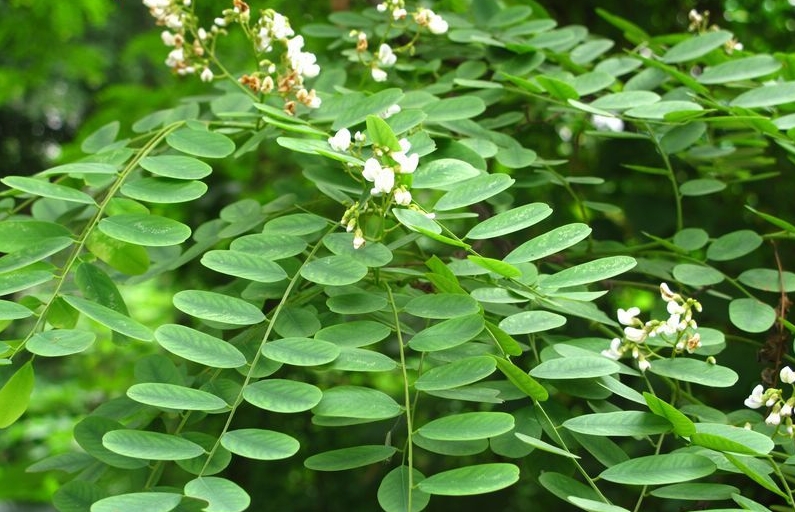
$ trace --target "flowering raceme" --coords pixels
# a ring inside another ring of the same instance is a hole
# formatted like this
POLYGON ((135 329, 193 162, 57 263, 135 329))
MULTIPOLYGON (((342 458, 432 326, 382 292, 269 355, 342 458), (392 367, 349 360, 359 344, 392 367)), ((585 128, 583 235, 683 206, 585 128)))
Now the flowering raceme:
MULTIPOLYGON (((791 393, 788 399, 784 399, 782 390, 773 387, 765 389, 763 385, 759 384, 754 387, 751 393, 744 401, 744 405, 753 409, 758 409, 764 406, 771 408, 764 421, 768 425, 776 427, 778 433, 779 426, 783 423, 786 434, 791 437, 795 437, 795 430, 793 427, 792 415, 795 404, 795 393, 791 393)), ((779 373, 780 381, 784 384, 789 384, 795 392, 795 372, 788 366, 784 366, 779 373)))

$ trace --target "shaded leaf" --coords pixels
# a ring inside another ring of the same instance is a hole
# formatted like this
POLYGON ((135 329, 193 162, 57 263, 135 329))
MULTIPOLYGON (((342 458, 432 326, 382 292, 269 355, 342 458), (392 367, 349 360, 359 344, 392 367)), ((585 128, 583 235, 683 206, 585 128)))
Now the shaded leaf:
POLYGON ((387 460, 397 451, 395 447, 383 445, 364 445, 328 451, 314 455, 305 460, 304 465, 309 469, 320 471, 337 471, 346 470, 369 465, 387 460))
POLYGON ((426 507, 430 499, 430 495, 418 489, 416 485, 426 477, 416 469, 402 465, 390 471, 382 480, 378 490, 377 496, 379 504, 385 512, 419 512, 426 507), (411 470, 411 479, 408 477, 411 470), (412 505, 409 510, 409 501, 412 505), (409 500, 409 492, 411 495, 409 500))
POLYGON ((107 307, 79 297, 66 295, 61 298, 81 313, 114 331, 129 337, 145 341, 152 341, 153 335, 149 328, 125 315, 107 307))
POLYGON ((140 492, 118 495, 104 498, 94 503, 91 507, 91 512, 139 512, 145 510, 148 512, 168 512, 177 507, 182 498, 182 494, 159 492, 140 492))
POLYGON ((173 435, 164 433, 123 429, 107 432, 102 438, 102 443, 107 449, 124 456, 141 459, 156 460, 174 460, 194 458, 204 453, 204 448, 186 439, 173 435))
POLYGON ((188 128, 182 128, 169 134, 166 138, 167 144, 173 148, 189 155, 207 158, 223 158, 230 155, 234 151, 235 147, 233 141, 221 133, 202 130, 196 130, 188 128))
POLYGON ((250 428, 227 431, 221 438, 221 445, 232 453, 256 460, 278 460, 288 458, 297 453, 300 446, 299 442, 289 435, 271 430, 250 428))
POLYGON ((16 370, 13 374, 3 385, 0 389, 0 429, 5 428, 15 423, 20 416, 27 410, 34 385, 35 378, 32 363, 29 361, 16 370))
POLYGON ((421 491, 437 495, 462 496, 480 494, 496 491, 514 484, 519 478, 519 468, 512 464, 504 463, 491 463, 463 467, 442 472, 431 476, 420 482, 418 486, 421 491))

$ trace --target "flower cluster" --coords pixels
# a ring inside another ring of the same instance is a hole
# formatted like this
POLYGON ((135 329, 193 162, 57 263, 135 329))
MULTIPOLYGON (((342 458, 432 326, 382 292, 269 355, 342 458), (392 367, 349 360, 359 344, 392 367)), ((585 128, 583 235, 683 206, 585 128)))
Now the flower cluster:
MULTIPOLYGON (((792 415, 795 404, 795 394, 786 400, 784 400, 782 390, 775 388, 764 388, 760 383, 753 390, 749 397, 743 402, 746 406, 753 409, 757 409, 763 406, 771 408, 770 412, 766 418, 765 423, 778 428, 783 423, 787 434, 792 437, 795 437, 795 429, 793 429, 793 424, 792 415)), ((780 379, 782 383, 793 385, 795 382, 795 372, 788 365, 780 370, 780 379)))
POLYGON ((647 370, 652 365, 648 358, 653 353, 645 342, 650 338, 659 338, 669 343, 673 348, 675 353, 692 353, 701 346, 700 334, 695 331, 697 324, 693 317, 693 311, 702 312, 702 306, 697 300, 683 297, 679 294, 672 291, 666 283, 661 283, 659 288, 661 297, 666 303, 666 307, 669 317, 665 320, 654 319, 644 322, 638 318, 641 310, 635 306, 626 310, 618 308, 617 319, 623 326, 623 337, 611 340, 610 348, 602 351, 603 356, 616 360, 620 359, 628 351, 638 362, 638 366, 641 371, 647 370))
POLYGON ((244 75, 239 81, 254 92, 268 94, 275 90, 285 100, 284 111, 294 115, 297 102, 311 108, 318 108, 322 102, 314 89, 307 89, 304 84, 304 79, 317 77, 321 70, 313 53, 304 51, 304 38, 300 35, 296 35, 287 18, 272 9, 262 10, 252 29, 249 30, 258 53, 271 53, 274 49, 274 45, 278 44, 285 49, 278 65, 270 59, 262 59, 259 64, 260 69, 256 73, 244 75))
MULTIPOLYGON (((407 138, 403 138, 398 141, 400 149, 396 150, 391 148, 373 147, 373 156, 366 159, 362 169, 361 176, 367 183, 371 184, 370 197, 387 197, 396 204, 402 206, 409 206, 412 201, 412 196, 408 188, 407 181, 401 177, 413 174, 419 164, 419 155, 415 153, 410 153, 411 145, 407 138)), ((342 128, 327 140, 332 150, 340 152, 347 152, 352 149, 361 150, 365 137, 361 132, 357 132, 352 136, 348 128, 342 128)), ((358 218, 361 211, 361 204, 357 202, 347 209, 340 222, 348 232, 354 232, 354 247, 358 249, 365 242, 358 218)))
MULTIPOLYGON (((388 75, 386 69, 393 67, 397 61, 397 52, 413 51, 413 47, 416 37, 398 50, 393 49, 390 45, 383 41, 379 45, 376 52, 368 53, 369 44, 367 32, 354 30, 348 35, 356 40, 356 56, 360 61, 369 66, 373 80, 379 82, 387 81, 388 75)), ((447 32, 449 27, 447 22, 439 15, 430 9, 420 7, 410 17, 405 5, 405 0, 386 0, 376 5, 377 11, 384 13, 389 12, 391 24, 410 19, 421 29, 426 29, 433 34, 442 34, 447 32)))
POLYGON ((143 0, 144 5, 148 7, 157 24, 166 28, 161 34, 161 39, 166 46, 173 48, 169 53, 165 61, 166 65, 179 75, 193 75, 198 73, 201 81, 210 82, 215 78, 205 54, 205 46, 219 32, 216 26, 210 31, 200 28, 193 31, 194 19, 187 9, 191 6, 191 0, 143 0))

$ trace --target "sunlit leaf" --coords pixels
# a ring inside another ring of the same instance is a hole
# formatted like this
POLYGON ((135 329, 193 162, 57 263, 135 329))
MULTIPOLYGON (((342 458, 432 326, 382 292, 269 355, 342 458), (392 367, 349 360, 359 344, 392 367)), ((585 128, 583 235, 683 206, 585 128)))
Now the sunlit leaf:
POLYGON ((747 80, 767 75, 775 72, 781 68, 781 63, 772 56, 760 54, 738 59, 729 60, 714 66, 707 67, 697 78, 698 82, 705 84, 721 84, 736 81, 747 80))
POLYGON ((92 205, 96 204, 93 198, 87 194, 77 189, 54 183, 41 179, 22 176, 8 176, 0 180, 0 182, 14 189, 37 196, 78 203, 92 205))
POLYGON ((243 389, 243 396, 246 401, 262 409, 283 413, 294 413, 311 409, 319 403, 323 395, 320 389, 308 383, 283 379, 267 379, 250 384, 243 389))
POLYGON ((427 116, 425 122, 428 123, 435 123, 463 119, 468 119, 476 116, 485 111, 486 106, 482 99, 476 96, 468 95, 441 99, 422 108, 427 116))
POLYGON ((388 395, 377 390, 359 386, 338 386, 324 391, 322 399, 312 410, 313 414, 320 416, 330 416, 335 417, 358 418, 372 420, 377 420, 395 417, 401 413, 402 409, 398 403, 388 395))
POLYGON ((764 85, 747 91, 739 95, 730 102, 730 106, 748 108, 757 108, 774 106, 789 103, 795 101, 795 82, 782 82, 769 85, 764 85))
POLYGON ((544 203, 530 203, 501 213, 485 220, 474 227, 467 233, 466 237, 474 239, 485 239, 499 237, 525 228, 534 225, 552 214, 552 209, 544 203))
POLYGON ((497 491, 516 483, 519 478, 519 468, 513 464, 503 463, 489 463, 469 466, 445 471, 431 476, 420 482, 418 486, 420 490, 429 494, 455 496, 462 496, 480 494, 497 491))
POLYGON ((475 356, 454 361, 431 369, 423 373, 414 383, 415 389, 426 391, 449 389, 474 383, 492 374, 496 368, 496 361, 493 357, 485 356, 475 356))
POLYGON ((13 424, 25 412, 28 407, 35 380, 34 371, 30 360, 13 373, 13 374, 3 385, 0 389, 0 429, 5 428, 13 424))
POLYGON ((191 180, 181 180, 169 178, 147 177, 125 183, 121 188, 121 193, 130 198, 146 202, 157 203, 178 203, 191 201, 203 196, 209 188, 203 182, 191 180))
POLYGON ((510 361, 500 358, 496 358, 497 366, 504 375, 521 391, 528 396, 535 400, 544 401, 548 399, 549 395, 547 390, 527 373, 521 370, 510 361))
POLYGON ((585 434, 611 436, 631 436, 661 434, 673 430, 670 422, 663 418, 654 414, 640 411, 618 411, 615 412, 586 414, 566 420, 562 425, 567 429, 585 434))
POLYGON ((599 377, 609 375, 616 373, 620 370, 620 366, 613 361, 605 357, 596 354, 593 356, 578 356, 550 359, 541 363, 535 367, 529 372, 532 377, 543 379, 571 379, 599 377))
POLYGON ((66 295, 61 297, 71 306, 81 313, 114 331, 129 337, 145 341, 152 341, 153 335, 149 328, 125 315, 100 304, 79 297, 66 295))
POLYGON ((387 460, 396 452, 396 448, 392 446, 380 445, 364 445, 347 448, 333 450, 314 455, 308 458, 304 461, 304 465, 309 469, 317 471, 339 471, 351 469, 369 465, 387 460))
POLYGON ((703 446, 710 449, 723 452, 730 452, 747 455, 766 456, 775 446, 773 440, 767 435, 737 426, 714 423, 695 423, 696 431, 691 436, 691 442, 696 445, 703 446))
POLYGON ((259 308, 250 303, 238 298, 214 292, 195 290, 184 290, 174 295, 173 302, 177 309, 197 318, 237 325, 249 325, 256 324, 264 320, 265 316, 259 308))
POLYGON ((34 246, 28 247, 0 257, 0 274, 19 269, 36 262, 44 259, 70 246, 75 242, 71 238, 65 237, 54 237, 44 239, 34 246))
POLYGON ((454 318, 446 320, 431 326, 416 334, 409 341, 409 346, 413 349, 419 351, 435 351, 450 348, 462 344, 478 335, 484 329, 484 320, 482 314, 474 314, 454 318))
POLYGON ((661 498, 698 501, 714 501, 731 499, 731 495, 740 491, 737 488, 730 485, 715 483, 683 483, 669 485, 651 490, 651 495, 661 498))
POLYGON ((370 345, 379 342, 391 334, 392 330, 384 324, 369 320, 358 320, 329 326, 317 331, 314 335, 315 338, 332 342, 341 347, 358 347, 370 345))
POLYGON ((340 286, 352 284, 356 283, 363 279, 368 273, 368 267, 363 264, 344 256, 336 255, 332 255, 314 260, 301 267, 300 275, 309 281, 319 284, 340 286))
POLYGON ((487 174, 466 180, 460 183, 439 199, 433 209, 443 211, 455 209, 477 203, 495 195, 511 186, 515 180, 506 174, 487 174))
POLYGON ((205 158, 222 158, 230 155, 234 151, 235 146, 231 139, 221 133, 187 128, 182 128, 169 134, 166 138, 168 145, 177 150, 192 156, 197 156, 205 158))
POLYGON ((402 465, 390 471, 382 480, 378 490, 377 497, 380 506, 386 512, 419 512, 426 507, 430 499, 430 495, 418 489, 416 485, 426 477, 416 469, 402 465), (411 478, 408 477, 411 470, 411 478), (412 504, 409 510, 409 503, 412 504))
POLYGON ((671 48, 662 56, 662 61, 669 64, 685 62, 697 59, 715 49, 720 47, 730 40, 733 36, 731 32, 720 30, 715 31, 707 31, 682 41, 671 48))
POLYGON ((105 234, 116 239, 134 244, 146 246, 167 246, 174 245, 184 242, 192 234, 189 227, 173 219, 147 214, 132 214, 116 215, 102 219, 99 224, 99 229, 105 234))
POLYGON ((237 348, 218 338, 182 325, 169 324, 158 327, 154 334, 156 341, 165 349, 185 359, 214 368, 236 368, 246 364, 246 358, 237 348))
POLYGON ((412 188, 422 189, 429 188, 441 189, 477 176, 481 173, 469 163, 462 160, 450 158, 444 158, 424 163, 419 166, 413 175, 412 188))
POLYGON ((535 310, 537 311, 527 311, 507 316, 499 324, 500 329, 511 335, 535 333, 553 329, 566 324, 566 318, 560 315, 546 311, 535 310))
POLYGON ((575 223, 559 227, 536 237, 524 243, 515 249, 504 258, 505 262, 513 264, 537 260, 563 250, 585 239, 591 232, 591 228, 585 224, 579 223, 575 223))
POLYGON ((35 270, 23 269, 15 272, 11 272, 0 274, 0 296, 8 295, 31 288, 50 281, 55 278, 54 274, 45 270, 35 270))
POLYGON ((163 383, 140 383, 132 385, 127 391, 127 396, 138 402, 157 407, 180 410, 214 411, 227 408, 226 402, 217 396, 207 392, 178 385, 163 383))
POLYGON ((248 428, 228 431, 221 438, 221 445, 234 454, 253 459, 262 460, 278 460, 288 458, 297 453, 300 445, 296 439, 284 433, 262 429, 248 428))
POLYGON ((204 453, 204 449, 199 445, 178 436, 164 433, 123 429, 108 432, 102 438, 102 444, 108 449, 118 454, 139 459, 158 460, 174 460, 194 458, 204 453))
POLYGON ((626 91, 622 92, 612 93, 602 96, 590 103, 590 106, 600 109, 607 110, 624 110, 635 107, 652 104, 660 101, 660 96, 655 93, 648 91, 626 91))
POLYGON ((338 346, 332 343, 326 341, 307 338, 293 337, 295 338, 284 338, 277 340, 271 341, 262 346, 262 354, 269 359, 287 364, 298 366, 313 366, 325 364, 334 360, 339 355, 340 351, 338 346))
POLYGON ((184 488, 185 495, 205 501, 210 504, 202 510, 209 512, 241 512, 245 510, 249 507, 251 501, 249 495, 242 488, 232 481, 224 478, 203 476, 188 482, 184 488))
POLYGON ((211 174, 212 170, 211 166, 200 160, 191 157, 179 155, 159 155, 157 156, 148 156, 140 160, 139 165, 144 169, 153 174, 166 178, 170 178, 188 180, 195 180, 203 178, 211 174))
POLYGON ((541 285, 547 288, 558 288, 574 286, 591 283, 621 274, 635 267, 637 263, 634 258, 626 256, 612 256, 598 259, 565 269, 557 273, 544 278, 541 285))
POLYGON ((148 512, 168 512, 176 508, 182 498, 182 494, 161 492, 139 492, 119 495, 104 498, 94 503, 91 507, 91 512, 138 512, 145 510, 148 512))
POLYGON ((35 334, 28 341, 25 347, 28 351, 34 354, 46 357, 55 357, 69 355, 81 352, 87 349, 94 343, 96 336, 93 332, 67 329, 54 329, 35 334))
POLYGON ((201 263, 206 267, 221 273, 254 281, 267 283, 280 281, 288 277, 283 268, 276 263, 260 255, 232 250, 213 250, 205 253, 201 259, 201 263))
POLYGON ((700 384, 712 387, 729 387, 735 384, 739 378, 736 372, 728 368, 691 358, 678 358, 674 359, 664 359, 653 362, 649 370, 656 374, 678 380, 700 384))
POLYGON ((696 432, 696 426, 691 420, 676 408, 652 394, 644 391, 643 396, 650 410, 655 414, 668 420, 673 427, 674 433, 680 436, 686 437, 690 436, 696 432))

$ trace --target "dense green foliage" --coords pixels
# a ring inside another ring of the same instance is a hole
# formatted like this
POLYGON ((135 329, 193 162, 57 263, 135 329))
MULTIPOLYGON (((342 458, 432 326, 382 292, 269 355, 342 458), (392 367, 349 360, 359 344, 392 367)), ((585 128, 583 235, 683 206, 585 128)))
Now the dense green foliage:
MULTIPOLYGON (((530 499, 540 510, 793 510, 794 456, 790 292, 795 290, 789 241, 795 234, 787 175, 795 152, 795 57, 714 24, 703 12, 681 12, 680 29, 658 37, 617 12, 597 9, 591 22, 610 31, 612 39, 536 2, 449 1, 427 8, 398 1, 292 24, 275 11, 237 1, 222 12, 205 1, 146 0, 159 28, 125 51, 127 62, 147 63, 107 90, 90 128, 53 168, 10 172, 0 178, 0 445, 2 452, 0 500, 52 501, 59 511, 162 510, 439 510, 444 507, 525 510, 530 499), (163 80, 162 60, 178 78, 163 80)), ((102 3, 83 0, 74 11, 58 9, 54 24, 72 27, 47 36, 64 41, 112 16, 102 3)), ((116 65, 96 47, 95 69, 70 62, 61 70, 89 83, 116 65)), ((11 104, 38 83, 32 81, 0 100, 11 104)))

